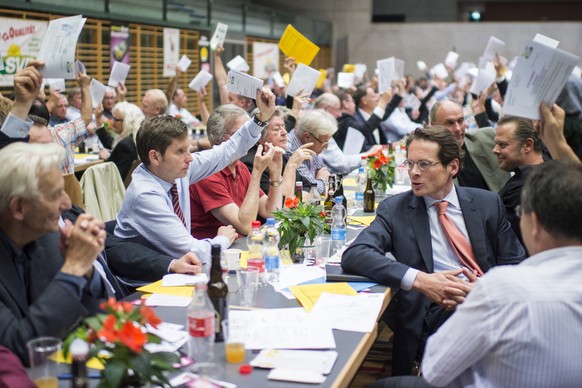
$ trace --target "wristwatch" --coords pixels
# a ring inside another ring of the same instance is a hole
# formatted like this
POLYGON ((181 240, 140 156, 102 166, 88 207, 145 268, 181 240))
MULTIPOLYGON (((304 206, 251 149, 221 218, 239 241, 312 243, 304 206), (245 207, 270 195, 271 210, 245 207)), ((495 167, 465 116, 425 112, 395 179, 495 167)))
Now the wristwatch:
POLYGON ((256 114, 253 116, 253 120, 258 126, 262 127, 266 127, 268 125, 269 121, 269 120, 264 121, 260 121, 257 114, 256 114))

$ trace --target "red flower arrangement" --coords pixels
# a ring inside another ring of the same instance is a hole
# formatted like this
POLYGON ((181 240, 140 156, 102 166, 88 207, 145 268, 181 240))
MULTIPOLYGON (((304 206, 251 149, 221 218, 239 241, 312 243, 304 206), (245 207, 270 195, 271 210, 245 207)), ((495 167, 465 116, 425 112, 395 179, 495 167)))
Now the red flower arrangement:
POLYGON ((90 346, 90 357, 96 357, 105 367, 100 387, 115 387, 124 386, 129 380, 144 384, 150 382, 157 385, 169 386, 169 382, 163 372, 176 369, 171 365, 179 361, 179 356, 174 353, 164 352, 150 353, 144 346, 148 343, 160 343, 161 339, 157 336, 146 331, 145 325, 148 324, 155 328, 162 322, 152 309, 142 304, 135 306, 128 302, 117 302, 113 297, 99 306, 107 313, 100 314, 87 318, 80 327, 65 340, 64 348, 66 357, 70 345, 75 338, 80 338, 86 341, 90 346))
POLYGON ((386 192, 388 186, 392 187, 395 180, 395 171, 396 165, 393 154, 386 156, 380 149, 378 152, 367 157, 367 163, 370 174, 370 179, 372 180, 373 188, 376 189, 381 188, 383 192, 386 192))
POLYGON ((272 213, 274 218, 282 222, 278 228, 281 235, 279 245, 281 249, 287 246, 292 257, 296 253, 297 249, 305 245, 306 240, 313 242, 318 235, 322 234, 325 230, 326 225, 325 220, 325 213, 322 205, 314 205, 304 202, 299 201, 298 197, 287 197, 285 201, 285 207, 272 213))

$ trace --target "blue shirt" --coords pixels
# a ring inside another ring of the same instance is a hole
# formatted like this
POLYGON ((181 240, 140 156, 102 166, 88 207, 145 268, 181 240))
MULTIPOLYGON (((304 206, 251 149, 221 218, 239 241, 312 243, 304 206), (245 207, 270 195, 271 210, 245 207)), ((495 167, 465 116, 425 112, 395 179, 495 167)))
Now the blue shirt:
POLYGON ((160 251, 177 259, 189 252, 194 252, 203 264, 210 262, 210 255, 211 245, 218 244, 225 249, 230 246, 230 241, 225 236, 218 236, 212 239, 198 240, 191 236, 191 227, 190 222, 186 222, 186 227, 175 213, 169 191, 173 183, 177 184, 180 205, 186 221, 190 220, 190 199, 189 186, 221 170, 234 161, 242 157, 259 140, 262 129, 253 120, 249 120, 227 141, 210 149, 192 154, 193 160, 190 165, 187 175, 173 182, 167 182, 154 175, 144 164, 139 165, 132 175, 132 182, 128 188, 121 208, 117 216, 115 235, 125 239, 132 239, 140 236, 145 239, 160 251))

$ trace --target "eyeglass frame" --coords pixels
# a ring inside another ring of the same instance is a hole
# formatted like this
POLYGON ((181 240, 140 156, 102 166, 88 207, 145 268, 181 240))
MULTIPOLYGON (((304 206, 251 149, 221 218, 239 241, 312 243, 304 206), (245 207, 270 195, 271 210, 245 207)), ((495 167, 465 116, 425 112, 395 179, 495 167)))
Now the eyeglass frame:
POLYGON ((325 142, 323 142, 317 137, 312 133, 308 131, 304 131, 312 136, 311 137, 315 138, 314 139, 318 141, 318 143, 322 146, 320 147, 325 147, 329 145, 329 141, 325 142))
POLYGON ((410 159, 407 159, 403 161, 403 165, 409 170, 407 171, 411 171, 414 169, 414 165, 417 165, 420 171, 424 172, 428 170, 432 167, 436 165, 441 163, 440 161, 436 162, 431 162, 427 160, 414 161, 410 159))

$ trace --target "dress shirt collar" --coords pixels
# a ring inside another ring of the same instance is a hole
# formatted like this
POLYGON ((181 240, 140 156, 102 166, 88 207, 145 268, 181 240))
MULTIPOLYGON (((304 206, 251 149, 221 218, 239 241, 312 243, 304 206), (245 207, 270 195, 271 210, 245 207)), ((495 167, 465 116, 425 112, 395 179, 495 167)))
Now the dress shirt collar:
POLYGON ((440 202, 445 201, 449 203, 449 205, 452 205, 453 207, 460 208, 460 205, 459 200, 456 191, 455 185, 452 185, 452 188, 450 192, 441 200, 437 200, 432 198, 428 196, 423 196, 426 206, 427 209, 429 209, 436 203, 440 202))
POLYGON ((168 182, 158 177, 154 174, 142 163, 138 168, 141 169, 144 173, 149 175, 161 185, 165 192, 169 192, 169 191, 174 183, 178 183, 179 179, 178 179, 174 182, 168 182))
POLYGON ((360 108, 358 108, 358 110, 363 119, 366 121, 370 118, 371 115, 360 108))

